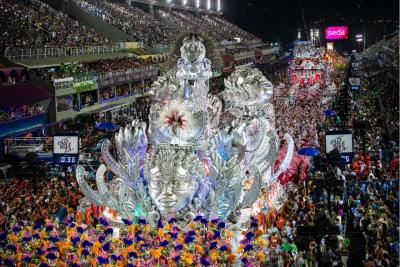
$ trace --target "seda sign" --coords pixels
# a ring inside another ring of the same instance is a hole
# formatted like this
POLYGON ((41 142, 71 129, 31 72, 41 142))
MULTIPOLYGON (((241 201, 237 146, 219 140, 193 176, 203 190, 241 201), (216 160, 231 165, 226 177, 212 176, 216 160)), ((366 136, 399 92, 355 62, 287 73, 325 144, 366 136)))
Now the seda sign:
POLYGON ((325 39, 328 40, 343 39, 347 39, 348 37, 348 27, 346 26, 330 26, 325 29, 325 39))

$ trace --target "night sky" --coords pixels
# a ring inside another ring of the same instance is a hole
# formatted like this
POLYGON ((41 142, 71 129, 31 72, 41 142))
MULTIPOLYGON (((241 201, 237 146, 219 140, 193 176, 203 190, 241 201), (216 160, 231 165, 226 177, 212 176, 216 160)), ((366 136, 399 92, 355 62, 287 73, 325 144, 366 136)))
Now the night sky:
POLYGON ((307 29, 312 25, 320 30, 321 41, 324 41, 324 30, 325 26, 336 26, 344 25, 349 27, 349 39, 346 41, 340 41, 337 43, 345 49, 352 49, 356 46, 355 35, 359 33, 363 34, 365 26, 367 46, 382 38, 383 34, 388 34, 398 30, 398 24, 399 0, 337 0, 333 1, 321 0, 317 1, 313 0, 221 0, 224 16, 241 27, 261 38, 266 42, 279 42, 283 45, 287 45, 297 37, 297 29, 302 28, 304 37, 304 25, 301 13, 302 8, 307 29))

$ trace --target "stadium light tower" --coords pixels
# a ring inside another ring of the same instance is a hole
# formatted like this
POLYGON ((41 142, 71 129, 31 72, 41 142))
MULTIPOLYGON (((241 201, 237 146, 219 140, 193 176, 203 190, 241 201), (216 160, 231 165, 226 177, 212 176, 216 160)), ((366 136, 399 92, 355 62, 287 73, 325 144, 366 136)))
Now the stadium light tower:
POLYGON ((186 6, 187 2, 187 0, 183 0, 182 2, 183 6, 186 6))
POLYGON ((356 37, 356 41, 357 41, 359 45, 359 49, 361 52, 361 42, 365 41, 364 40, 363 35, 361 34, 357 34, 356 37))
POLYGON ((217 11, 220 12, 221 10, 221 0, 217 0, 217 11))
POLYGON ((171 0, 166 0, 166 1, 169 5, 171 2, 171 0))
POLYGON ((210 10, 211 8, 211 0, 207 0, 207 10, 210 10))
POLYGON ((196 8, 199 8, 200 6, 200 0, 196 0, 196 8))

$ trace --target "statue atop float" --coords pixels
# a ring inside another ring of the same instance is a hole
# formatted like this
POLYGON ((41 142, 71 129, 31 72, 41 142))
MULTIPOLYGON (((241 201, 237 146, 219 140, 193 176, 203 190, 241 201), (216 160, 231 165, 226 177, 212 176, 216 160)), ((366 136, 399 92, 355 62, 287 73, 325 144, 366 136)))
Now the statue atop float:
POLYGON ((102 143, 102 155, 106 164, 99 167, 96 173, 97 190, 93 190, 85 180, 85 171, 83 166, 77 167, 77 178, 79 185, 87 200, 98 205, 104 205, 116 211, 120 217, 135 220, 140 217, 146 217, 151 225, 155 225, 158 220, 173 216, 183 223, 189 222, 198 214, 211 218, 219 217, 233 224, 246 222, 262 188, 266 189, 277 181, 277 177, 290 163, 293 153, 293 141, 289 135, 284 135, 290 147, 277 173, 273 173, 272 166, 278 153, 280 140, 275 132, 274 117, 274 110, 272 102, 273 86, 257 69, 237 69, 225 81, 225 90, 217 95, 209 95, 209 81, 211 77, 216 54, 210 40, 201 34, 195 33, 186 33, 178 39, 175 51, 179 55, 169 72, 155 81, 151 89, 154 101, 151 107, 148 124, 135 120, 115 134, 115 147, 118 157, 114 158, 110 153, 111 143, 108 139, 102 143), (111 186, 105 182, 104 176, 107 168, 113 172, 117 178, 111 186))

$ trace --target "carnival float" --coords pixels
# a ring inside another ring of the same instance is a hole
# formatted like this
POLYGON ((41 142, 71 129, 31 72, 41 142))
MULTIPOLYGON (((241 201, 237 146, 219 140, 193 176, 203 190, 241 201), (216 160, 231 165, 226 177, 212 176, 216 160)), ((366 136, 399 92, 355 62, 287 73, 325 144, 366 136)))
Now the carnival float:
POLYGON ((256 69, 236 69, 225 81, 225 90, 216 95, 209 94, 209 80, 212 76, 215 52, 210 40, 198 33, 187 33, 177 40, 175 61, 171 65, 171 69, 154 83, 151 90, 153 100, 148 123, 135 120, 115 134, 114 140, 103 141, 101 152, 105 163, 98 168, 96 174, 96 191, 86 181, 86 172, 83 166, 79 165, 76 172, 79 185, 85 197, 81 204, 82 209, 90 203, 107 207, 118 214, 113 220, 115 226, 124 219, 128 219, 135 223, 144 218, 153 227, 161 221, 167 221, 173 218, 183 225, 187 225, 199 215, 209 220, 216 219, 224 220, 231 229, 244 229, 250 225, 250 217, 263 209, 273 207, 278 209, 287 195, 287 188, 277 180, 289 165, 292 159, 294 146, 292 138, 287 134, 283 135, 287 145, 286 154, 281 156, 280 165, 274 168, 274 163, 277 158, 281 141, 275 131, 273 98, 273 85, 256 69), (106 182, 104 177, 107 170, 111 170, 117 178, 110 182, 106 182))

